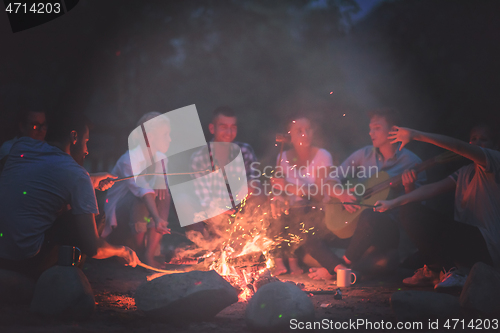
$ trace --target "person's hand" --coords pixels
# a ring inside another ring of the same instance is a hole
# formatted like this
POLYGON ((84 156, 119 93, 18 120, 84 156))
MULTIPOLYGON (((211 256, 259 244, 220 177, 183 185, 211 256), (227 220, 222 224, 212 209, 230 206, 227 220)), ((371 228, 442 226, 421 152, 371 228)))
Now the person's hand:
POLYGON ((114 185, 114 183, 113 179, 119 178, 118 177, 107 172, 102 172, 100 173, 94 173, 90 175, 91 177, 92 183, 94 188, 101 191, 104 191, 110 188, 114 185))
POLYGON ((409 188, 413 187, 417 179, 417 172, 413 169, 407 169, 403 172, 402 177, 402 183, 405 188, 409 188))
MULTIPOLYGON (((337 197, 341 202, 350 203, 355 203, 357 200, 355 196, 351 193, 349 193, 347 190, 343 190, 341 195, 337 196, 337 197)), ((353 213, 360 209, 360 206, 352 205, 343 205, 344 209, 350 213, 353 213)), ((351 189, 351 192, 354 190, 355 189, 351 189)))
POLYGON ((159 218, 155 220, 155 227, 157 232, 163 235, 164 234, 170 234, 171 230, 168 227, 168 221, 159 218))
POLYGON ((168 197, 167 192, 169 190, 165 189, 154 189, 156 197, 160 200, 164 200, 168 197))
POLYGON ((402 127, 393 126, 393 131, 390 131, 389 134, 388 139, 393 141, 389 142, 392 144, 399 142, 401 142, 401 144, 399 150, 400 150, 415 137, 415 131, 411 129, 402 127))
POLYGON ((126 260, 127 263, 126 264, 127 266, 136 267, 140 262, 136 254, 133 250, 126 246, 125 245, 121 257, 126 260))
POLYGON ((276 196, 270 199, 271 215, 273 219, 277 219, 279 216, 280 218, 283 213, 288 216, 289 212, 288 210, 289 208, 289 201, 280 196, 276 196))
POLYGON ((231 215, 232 215, 236 213, 237 211, 237 209, 230 209, 226 211, 222 214, 231 215))
POLYGON ((388 210, 392 209, 396 207, 396 204, 394 200, 380 200, 376 202, 373 209, 376 212, 384 212, 388 210))

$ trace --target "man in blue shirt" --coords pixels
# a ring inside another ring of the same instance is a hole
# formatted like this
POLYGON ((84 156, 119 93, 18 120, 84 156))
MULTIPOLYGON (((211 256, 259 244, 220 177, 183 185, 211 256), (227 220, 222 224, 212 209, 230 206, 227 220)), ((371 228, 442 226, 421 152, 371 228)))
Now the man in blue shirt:
MULTIPOLYGON (((47 128, 46 116, 45 111, 36 109, 25 109, 20 114, 18 126, 19 126, 19 132, 21 137, 29 137, 36 140, 44 141, 46 136, 47 128)), ((0 147, 0 170, 5 161, 6 156, 9 154, 10 150, 15 142, 20 138, 17 136, 10 140, 4 142, 0 147)))
POLYGON ((81 165, 88 152, 89 129, 86 120, 81 116, 68 115, 58 119, 59 123, 52 124, 49 143, 27 137, 20 138, 11 149, 3 171, 0 176, 0 258, 0 268, 15 270, 37 278, 44 270, 57 263, 57 245, 69 245, 79 247, 84 254, 99 259, 117 256, 124 258, 130 266, 137 265, 137 255, 129 248, 112 246, 100 238, 97 232, 94 216, 98 211, 94 189, 103 186, 102 180, 107 174, 91 178, 88 173, 81 165))
MULTIPOLYGON (((338 171, 332 178, 332 184, 341 184, 345 182, 347 176, 354 169, 357 176, 361 175, 360 170, 365 170, 364 176, 368 178, 374 170, 386 172, 390 177, 402 174, 402 186, 392 190, 392 195, 397 196, 411 191, 422 184, 426 179, 425 173, 417 174, 412 168, 421 163, 421 159, 409 150, 405 149, 399 150, 399 145, 393 143, 387 138, 391 128, 398 123, 398 113, 391 109, 377 109, 368 114, 370 118, 369 134, 373 144, 360 149, 352 154, 339 166, 338 171)), ((323 230, 322 241, 310 236, 304 245, 306 251, 321 264, 323 268, 312 268, 309 276, 315 279, 332 279, 338 268, 344 268, 359 260, 372 245, 384 249, 396 249, 399 242, 399 229, 393 214, 379 214, 367 209, 360 214, 357 227, 352 237, 348 240, 349 244, 343 258, 339 258, 332 253, 324 240, 337 238, 328 230, 323 230)), ((355 197, 348 190, 340 191, 331 190, 330 196, 338 198, 341 202, 352 203, 356 201, 355 197)), ((344 209, 352 213, 360 207, 353 205, 344 205, 344 209)))

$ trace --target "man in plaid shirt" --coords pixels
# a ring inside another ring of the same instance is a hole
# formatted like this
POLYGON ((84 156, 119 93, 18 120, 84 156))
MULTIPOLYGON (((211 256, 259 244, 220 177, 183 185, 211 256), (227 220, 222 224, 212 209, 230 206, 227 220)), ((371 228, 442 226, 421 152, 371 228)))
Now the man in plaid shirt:
MULTIPOLYGON (((220 168, 224 168, 225 173, 233 173, 241 172, 240 166, 228 163, 234 160, 239 152, 231 145, 225 145, 222 143, 234 143, 240 147, 245 166, 245 171, 249 188, 248 193, 255 192, 255 188, 260 188, 259 174, 258 170, 251 167, 252 163, 257 161, 255 154, 252 148, 249 144, 238 142, 233 142, 237 134, 237 119, 233 110, 228 107, 220 107, 214 110, 212 121, 209 125, 209 131, 214 136, 209 145, 208 154, 206 153, 206 149, 201 149, 193 154, 191 158, 191 167, 193 171, 199 171, 210 170, 215 171, 220 168)), ((215 174, 211 173, 205 176, 206 181, 200 182, 195 182, 195 192, 199 199, 202 209, 209 207, 213 198, 222 198, 227 197, 228 191, 232 202, 234 200, 228 186, 221 183, 215 179, 215 174)), ((228 212, 232 212, 232 207, 228 207, 228 212)))

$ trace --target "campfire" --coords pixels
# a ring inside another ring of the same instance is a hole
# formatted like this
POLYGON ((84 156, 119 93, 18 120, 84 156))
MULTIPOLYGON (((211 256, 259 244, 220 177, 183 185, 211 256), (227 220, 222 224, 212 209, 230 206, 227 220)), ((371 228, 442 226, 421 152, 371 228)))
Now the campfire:
MULTIPOLYGON (((210 220, 207 226, 209 238, 197 231, 189 231, 185 234, 195 244, 178 250, 173 260, 181 262, 187 258, 192 258, 199 263, 192 267, 199 270, 214 270, 239 291, 239 301, 248 301, 260 286, 278 279, 270 275, 273 264, 270 253, 274 248, 278 248, 285 244, 300 243, 304 238, 290 232, 280 233, 274 233, 270 227, 273 222, 270 212, 270 206, 268 202, 260 202, 256 200, 247 201, 247 196, 242 201, 237 211, 231 215, 222 214, 210 220)), ((312 228, 307 228, 301 221, 299 229, 301 233, 313 232, 312 228)), ((149 276, 148 281, 163 275, 166 273, 160 273, 149 276)))
MULTIPOLYGON (((269 209, 268 204, 254 201, 247 202, 247 196, 243 199, 236 212, 231 215, 221 215, 213 219, 206 225, 210 236, 206 237, 197 231, 189 231, 185 234, 195 244, 181 249, 177 252, 173 260, 181 261, 186 258, 194 258, 198 263, 194 268, 201 270, 214 270, 225 279, 239 291, 239 301, 248 301, 263 281, 273 280, 270 270, 273 265, 269 252, 276 246, 277 242, 269 238, 267 234, 270 222, 269 209)), ((149 276, 148 281, 166 274, 159 273, 149 276)))
POLYGON ((254 293, 258 287, 256 283, 261 279, 271 278, 270 269, 273 263, 268 252, 275 246, 275 242, 267 237, 266 233, 269 225, 269 219, 267 209, 267 205, 255 203, 247 205, 247 196, 242 201, 238 211, 229 217, 223 217, 211 225, 212 232, 218 234, 222 242, 218 243, 216 248, 205 260, 208 264, 208 269, 216 271, 237 289, 239 290, 239 301, 247 301, 254 293))

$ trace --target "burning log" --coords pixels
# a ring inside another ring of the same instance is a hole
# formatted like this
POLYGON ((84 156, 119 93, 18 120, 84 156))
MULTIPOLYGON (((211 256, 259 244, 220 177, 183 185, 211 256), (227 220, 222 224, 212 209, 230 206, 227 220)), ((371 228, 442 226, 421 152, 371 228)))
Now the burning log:
POLYGON ((261 252, 253 252, 248 254, 227 259, 227 263, 230 265, 240 268, 252 267, 262 265, 265 267, 266 263, 266 259, 263 253, 261 252))

